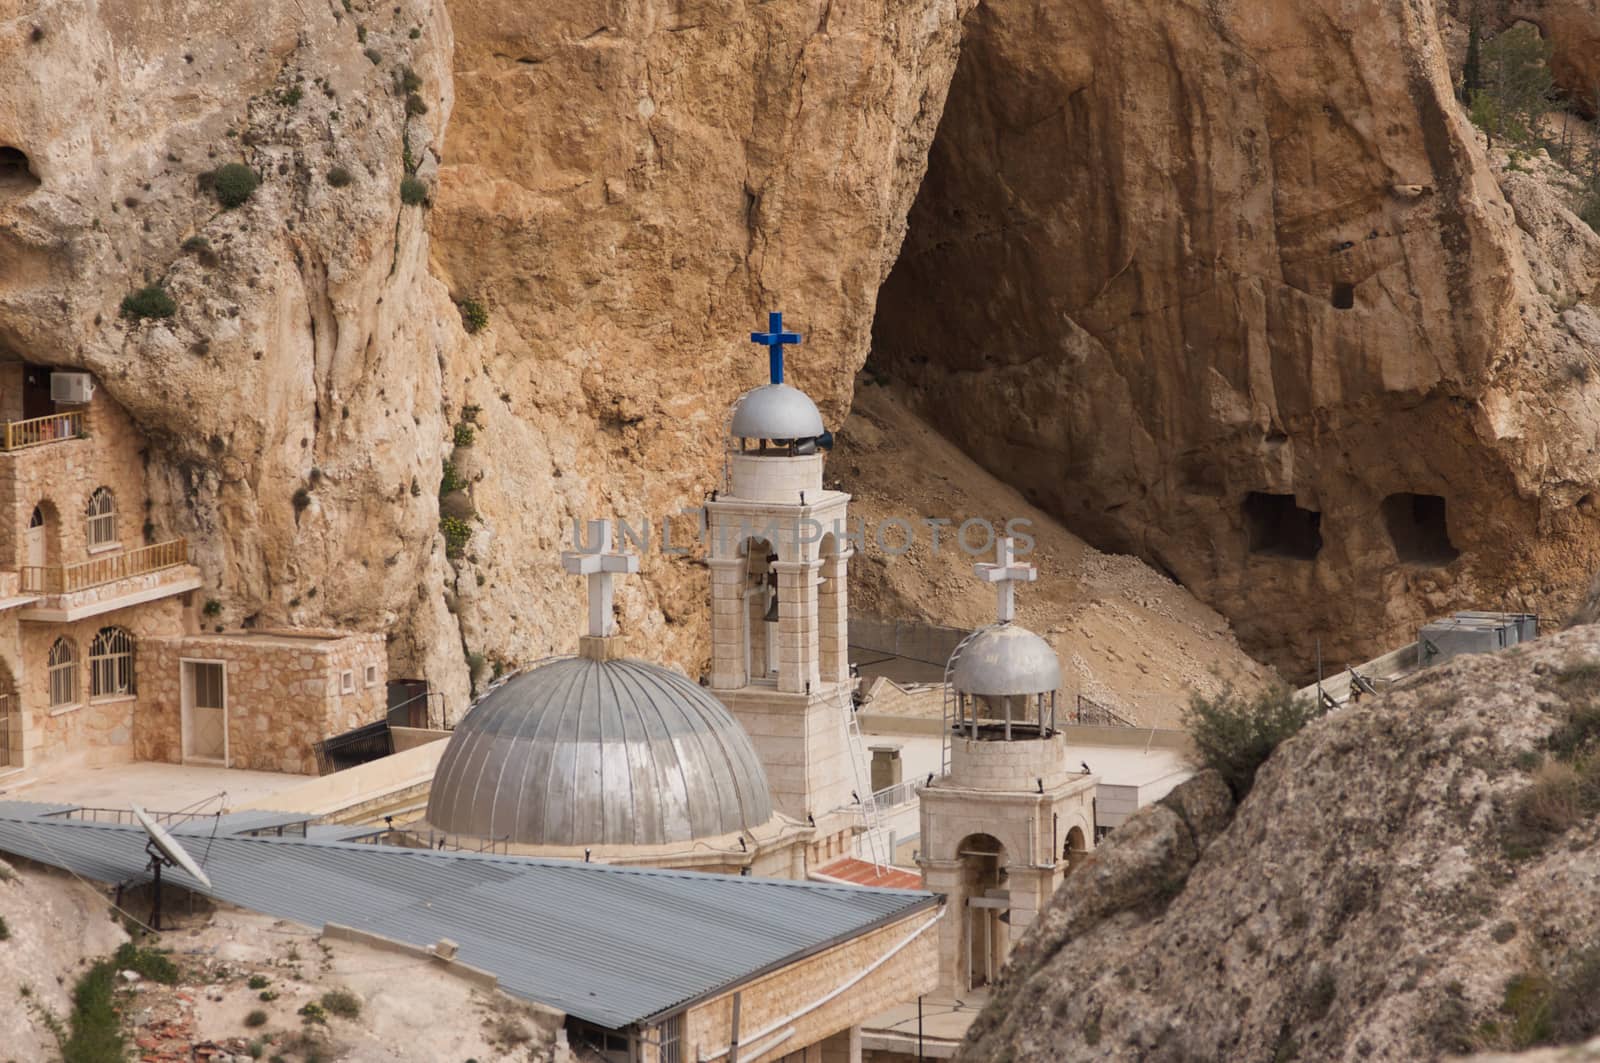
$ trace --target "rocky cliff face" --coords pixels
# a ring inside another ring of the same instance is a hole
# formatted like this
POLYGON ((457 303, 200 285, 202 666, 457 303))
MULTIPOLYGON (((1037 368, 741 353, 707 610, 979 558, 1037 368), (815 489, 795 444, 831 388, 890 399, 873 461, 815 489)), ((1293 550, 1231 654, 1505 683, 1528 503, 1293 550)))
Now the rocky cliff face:
MULTIPOLYGON (((765 361, 742 338, 778 307, 807 338, 791 372, 839 420, 864 353, 875 294, 895 257, 953 68, 965 0, 833 6, 633 6, 278 0, 223 10, 185 0, 136 5, 10 3, 0 5, 0 199, 0 344, 9 355, 93 370, 148 435, 156 533, 190 536, 228 623, 334 623, 393 631, 391 675, 427 674, 462 708, 469 660, 480 670, 570 648, 580 623, 582 592, 553 564, 574 519, 618 515, 638 528, 700 501, 717 482, 726 411, 737 394, 765 380, 765 361), (226 161, 250 165, 264 182, 243 208, 220 211, 203 176, 226 161), (117 316, 121 296, 156 280, 178 301, 176 317, 134 325, 117 316), (442 479, 465 481, 443 504, 472 534, 454 559, 438 533, 442 479), (450 298, 486 303, 490 324, 469 337, 450 298), (428 205, 403 204, 399 185, 411 173, 429 189, 428 205)), ((696 665, 705 652, 702 573, 651 546, 642 581, 624 581, 620 606, 639 650, 696 665)))
MULTIPOLYGON (((704 570, 659 552, 662 518, 699 503, 719 483, 729 408, 739 393, 766 381, 766 359, 745 337, 774 308, 806 337, 790 360, 790 378, 813 395, 837 428, 866 349, 876 291, 895 259, 955 63, 961 17, 973 0, 896 0, 862 5, 784 4, 599 5, 581 0, 523 7, 487 0, 451 3, 457 42, 454 64, 457 98, 432 222, 434 267, 454 295, 486 303, 492 323, 445 363, 450 398, 482 408, 469 471, 474 505, 483 519, 453 584, 467 640, 515 661, 569 647, 581 619, 582 592, 552 564, 577 519, 615 515, 654 532, 639 578, 618 585, 624 627, 637 647, 697 666, 707 653, 704 570)), ((678 519, 671 532, 680 545, 694 533, 694 520, 678 519)))
POLYGON ((428 266, 424 211, 400 202, 400 182, 409 168, 427 179, 450 104, 451 30, 442 8, 426 3, 362 4, 279 2, 226 6, 172 0, 155 4, 5 4, 0 7, 0 143, 24 159, 29 178, 0 191, 0 346, 9 356, 92 370, 147 435, 146 467, 155 500, 150 535, 188 535, 227 623, 335 623, 394 632, 391 675, 427 674, 457 700, 466 692, 460 637, 444 606, 434 493, 446 431, 440 361, 461 340, 455 312, 428 266), (232 161, 258 171, 262 183, 244 206, 223 211, 204 176, 232 161), (117 313, 123 295, 159 281, 178 305, 171 318, 134 324, 117 313), (419 80, 420 115, 395 88, 407 69, 419 80))
POLYGON ((1576 787, 1593 749, 1600 678, 1600 629, 1585 627, 1504 653, 1458 659, 1391 693, 1321 719, 1278 749, 1236 811, 1226 786, 1207 772, 1134 817, 1065 880, 1050 908, 1016 953, 962 1050, 965 1060, 1086 1059, 1170 1060, 1413 1059, 1600 1033, 1600 860, 1600 827, 1576 787))
MULTIPOLYGON (((1600 350, 1600 238, 1570 214, 1571 192, 1493 159, 1455 102, 1439 16, 1432 3, 1220 5, 986 0, 969 19, 962 57, 903 254, 879 301, 873 365, 921 392, 921 408, 981 462, 1100 547, 1134 552, 1160 565, 1233 621, 1243 642, 1294 676, 1310 671, 1319 637, 1328 660, 1359 660, 1410 634, 1417 621, 1455 607, 1508 606, 1564 614, 1600 559, 1593 453, 1600 350)), ((1591 3, 1544 4, 1564 75, 1600 22, 1591 3)))

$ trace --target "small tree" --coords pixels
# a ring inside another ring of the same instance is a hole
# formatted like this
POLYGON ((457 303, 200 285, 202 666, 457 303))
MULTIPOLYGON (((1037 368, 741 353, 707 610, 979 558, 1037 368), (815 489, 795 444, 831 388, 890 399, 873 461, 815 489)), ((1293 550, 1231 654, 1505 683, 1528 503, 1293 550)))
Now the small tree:
POLYGON ((177 305, 170 295, 159 285, 150 285, 124 296, 120 306, 120 312, 123 317, 133 321, 168 318, 176 313, 177 305))
POLYGON ((1322 713, 1314 701, 1297 696, 1285 686, 1273 687, 1253 696, 1240 694, 1229 685, 1213 698, 1194 693, 1184 715, 1184 723, 1194 743, 1199 766, 1218 771, 1237 799, 1242 800, 1253 785, 1257 771, 1278 746, 1322 713))
POLYGON ((408 206, 421 206, 427 202, 428 192, 426 183, 416 177, 408 175, 402 179, 400 186, 400 196, 402 203, 408 206))
POLYGON ((1520 147, 1534 147, 1540 142, 1540 120, 1551 107, 1554 95, 1554 82, 1550 66, 1551 48, 1537 28, 1527 23, 1519 23, 1483 43, 1472 80, 1481 80, 1482 87, 1470 90, 1469 103, 1472 120, 1488 134, 1491 144, 1498 137, 1520 147))

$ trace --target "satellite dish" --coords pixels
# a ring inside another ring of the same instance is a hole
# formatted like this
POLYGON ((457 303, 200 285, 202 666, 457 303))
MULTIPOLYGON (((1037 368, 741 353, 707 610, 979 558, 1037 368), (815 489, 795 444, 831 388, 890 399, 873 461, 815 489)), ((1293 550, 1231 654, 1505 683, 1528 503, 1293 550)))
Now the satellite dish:
POLYGON ((207 888, 211 888, 212 884, 207 875, 175 839, 140 806, 132 805, 132 812, 141 826, 150 837, 152 845, 158 850, 166 865, 178 867, 207 888))
POLYGON ((176 840, 141 807, 133 804, 132 811, 135 817, 150 839, 146 846, 146 851, 149 856, 153 883, 151 927, 157 931, 161 930, 162 867, 179 867, 206 888, 211 888, 211 882, 205 873, 176 840))

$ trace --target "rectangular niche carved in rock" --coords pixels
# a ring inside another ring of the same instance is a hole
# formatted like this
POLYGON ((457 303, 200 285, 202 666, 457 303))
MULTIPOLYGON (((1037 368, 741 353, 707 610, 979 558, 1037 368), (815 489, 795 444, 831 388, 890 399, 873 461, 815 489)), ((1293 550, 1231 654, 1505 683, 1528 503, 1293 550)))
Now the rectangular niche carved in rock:
POLYGON ((1249 536, 1249 549, 1253 554, 1302 560, 1315 559, 1322 545, 1320 530, 1320 512, 1303 508, 1297 504, 1293 495, 1258 492, 1249 492, 1241 506, 1249 536))
POLYGON ((1398 559, 1401 563, 1433 566, 1447 565, 1460 555, 1449 537, 1446 513, 1446 499, 1437 495, 1403 492, 1390 495, 1384 499, 1381 507, 1384 523, 1398 559))

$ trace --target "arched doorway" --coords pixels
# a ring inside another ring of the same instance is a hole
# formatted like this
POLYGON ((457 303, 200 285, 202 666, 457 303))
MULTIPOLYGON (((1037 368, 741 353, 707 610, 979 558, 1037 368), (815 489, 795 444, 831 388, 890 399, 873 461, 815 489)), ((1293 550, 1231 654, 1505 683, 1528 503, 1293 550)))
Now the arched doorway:
POLYGON ((961 953, 965 961, 964 979, 966 988, 975 989, 992 984, 1006 956, 1008 944, 1006 917, 1009 911, 1009 897, 1004 885, 1006 878, 1006 854, 1003 844, 990 834, 974 834, 962 839, 956 853, 961 865, 962 894, 966 899, 963 930, 964 946, 961 953))
POLYGON ((60 519, 55 506, 47 500, 41 500, 32 509, 24 536, 19 564, 25 567, 42 567, 59 563, 60 519))
POLYGON ((1086 859, 1088 855, 1087 840, 1081 827, 1074 826, 1068 831, 1063 849, 1062 858, 1069 864, 1069 869, 1075 867, 1086 859))
POLYGON ((22 767, 22 725, 20 701, 10 662, 0 655, 0 768, 22 767))
POLYGON ((776 567, 777 555, 769 540, 761 538, 748 538, 740 545, 740 554, 745 558, 744 573, 743 637, 747 681, 776 678, 779 664, 778 641, 777 637, 779 609, 776 567))
POLYGON ((830 531, 819 543, 820 579, 817 591, 818 607, 819 666, 823 681, 842 681, 848 678, 848 625, 846 556, 841 553, 837 537, 830 531))

